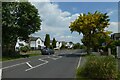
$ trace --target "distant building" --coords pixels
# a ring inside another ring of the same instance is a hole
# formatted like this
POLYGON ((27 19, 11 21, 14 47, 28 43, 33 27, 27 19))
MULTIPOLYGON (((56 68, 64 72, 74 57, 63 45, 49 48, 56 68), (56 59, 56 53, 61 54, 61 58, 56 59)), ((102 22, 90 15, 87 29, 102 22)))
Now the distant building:
POLYGON ((29 37, 29 39, 27 43, 26 41, 21 39, 21 38, 18 37, 17 40, 15 47, 16 52, 17 51, 21 48, 20 47, 24 46, 28 46, 32 49, 41 49, 42 47, 46 47, 44 45, 44 41, 39 37, 29 37))
POLYGON ((21 48, 20 47, 24 46, 28 46, 28 43, 24 41, 26 40, 23 40, 19 37, 18 36, 17 41, 15 47, 15 51, 17 51, 21 48))
POLYGON ((30 47, 33 49, 41 49, 42 47, 46 47, 44 45, 44 41, 39 37, 30 37, 29 42, 30 47))
MULTIPOLYGON (((116 40, 120 40, 120 33, 115 33, 111 35, 111 39, 116 40)), ((116 49, 117 55, 117 57, 120 58, 120 46, 116 46, 117 50, 116 49)))
POLYGON ((56 44, 56 48, 53 49, 60 49, 62 46, 62 42, 61 41, 57 41, 56 44))
POLYGON ((115 33, 111 35, 111 39, 116 40, 120 40, 120 33, 115 33))
POLYGON ((67 42, 65 46, 68 48, 72 48, 74 44, 71 42, 67 42))
MULTIPOLYGON (((28 46, 32 49, 41 49, 45 47, 44 42, 40 37, 29 37, 29 39, 27 43, 26 41, 21 39, 21 38, 18 37, 17 40, 15 47, 16 52, 17 51, 21 48, 20 47, 24 46, 28 46)), ((61 41, 57 41, 56 44, 56 48, 53 49, 60 49, 62 45, 63 42, 61 41)), ((50 45, 52 45, 52 40, 50 40, 50 45)))

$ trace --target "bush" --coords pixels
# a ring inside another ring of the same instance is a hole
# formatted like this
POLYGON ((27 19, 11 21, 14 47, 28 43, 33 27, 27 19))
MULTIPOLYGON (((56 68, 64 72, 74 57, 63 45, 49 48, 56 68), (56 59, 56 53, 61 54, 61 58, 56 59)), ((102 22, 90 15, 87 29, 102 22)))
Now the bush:
POLYGON ((22 52, 26 52, 25 53, 30 50, 29 46, 24 46, 20 48, 21 53, 22 52))
POLYGON ((113 40, 107 47, 107 48, 111 48, 111 54, 112 54, 116 57, 117 56, 116 47, 119 46, 120 46, 120 40, 113 40))
POLYGON ((100 56, 102 57, 98 56, 92 56, 88 57, 87 61, 83 67, 77 69, 77 77, 80 78, 86 78, 90 80, 96 79, 94 80, 115 80, 117 77, 118 74, 117 71, 116 67, 117 69, 116 64, 117 66, 116 61, 113 57, 109 56, 100 56))
POLYGON ((60 49, 65 49, 65 45, 63 43, 60 49))
POLYGON ((53 49, 53 47, 54 46, 50 45, 50 49, 53 49))
POLYGON ((81 46, 80 43, 76 43, 75 45, 74 43, 73 49, 80 49, 81 46))

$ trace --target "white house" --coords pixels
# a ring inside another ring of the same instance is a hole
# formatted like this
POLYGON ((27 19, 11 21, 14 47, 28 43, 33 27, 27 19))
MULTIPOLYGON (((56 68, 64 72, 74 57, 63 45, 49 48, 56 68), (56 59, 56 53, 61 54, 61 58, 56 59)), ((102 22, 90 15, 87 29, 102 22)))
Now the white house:
POLYGON ((68 48, 72 48, 73 47, 73 43, 71 42, 67 42, 65 46, 68 48))
POLYGON ((32 49, 41 49, 42 47, 46 47, 44 45, 44 41, 39 37, 30 37, 30 39, 29 44, 32 49))
POLYGON ((28 45, 28 43, 24 41, 26 40, 22 40, 22 39, 18 37, 17 40, 15 47, 15 51, 17 51, 21 48, 19 47, 26 46, 28 45))
MULTIPOLYGON (((20 49, 20 47, 25 46, 30 46, 31 49, 40 49, 44 47, 45 47, 44 42, 40 37, 29 37, 29 41, 28 42, 24 42, 26 41, 19 38, 17 38, 17 42, 15 47, 16 51, 20 49)), ((53 49, 60 49, 62 45, 63 42, 61 41, 57 41, 56 44, 56 48, 53 49)), ((52 45, 52 39, 50 42, 50 45, 52 45)))
POLYGON ((60 49, 62 45, 62 42, 57 41, 56 44, 56 48, 53 49, 60 49))
POLYGON ((30 46, 32 50, 33 49, 41 49, 42 47, 46 47, 44 45, 44 41, 39 37, 29 37, 29 42, 27 43, 28 42, 24 42, 26 41, 19 38, 17 38, 17 41, 15 46, 15 50, 17 51, 21 48, 19 47, 26 46, 30 46))

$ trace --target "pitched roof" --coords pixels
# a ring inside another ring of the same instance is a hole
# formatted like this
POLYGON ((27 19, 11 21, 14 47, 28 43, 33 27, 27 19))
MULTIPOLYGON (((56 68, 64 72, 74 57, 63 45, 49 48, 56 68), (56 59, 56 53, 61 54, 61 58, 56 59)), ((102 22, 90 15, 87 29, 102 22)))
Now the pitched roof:
POLYGON ((39 37, 30 37, 30 41, 36 41, 37 39, 41 39, 42 43, 44 41, 39 37))
POLYGON ((120 33, 115 33, 110 36, 113 38, 120 38, 120 33))

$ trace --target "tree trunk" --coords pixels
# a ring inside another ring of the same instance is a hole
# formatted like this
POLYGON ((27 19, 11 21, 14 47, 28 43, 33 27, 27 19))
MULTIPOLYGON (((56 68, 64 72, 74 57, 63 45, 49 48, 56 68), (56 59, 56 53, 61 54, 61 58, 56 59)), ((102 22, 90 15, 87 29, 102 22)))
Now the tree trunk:
POLYGON ((87 53, 89 56, 90 52, 90 48, 91 47, 87 46, 87 53))
POLYGON ((4 45, 2 47, 2 55, 5 56, 10 56, 8 57, 12 56, 15 56, 16 55, 15 52, 16 54, 15 50, 15 46, 16 42, 13 42, 15 43, 4 45))

